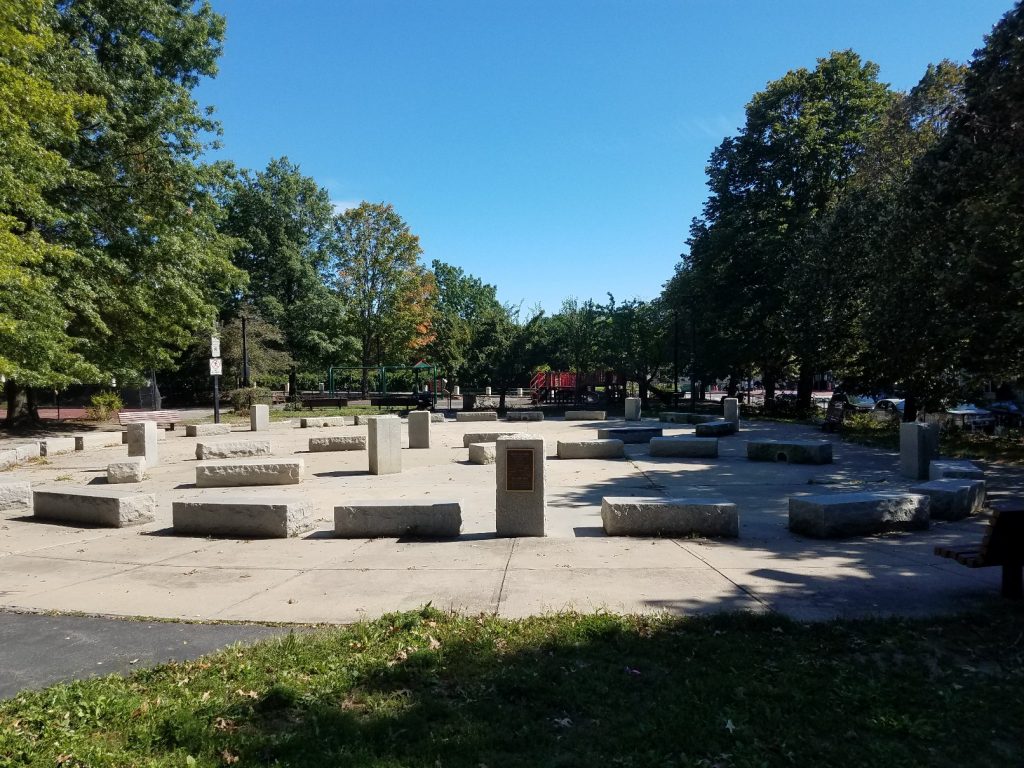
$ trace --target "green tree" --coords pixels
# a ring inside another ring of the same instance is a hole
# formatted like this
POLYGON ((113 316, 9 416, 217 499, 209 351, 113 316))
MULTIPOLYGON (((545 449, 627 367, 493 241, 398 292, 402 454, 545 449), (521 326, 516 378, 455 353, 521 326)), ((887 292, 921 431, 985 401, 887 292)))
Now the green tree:
POLYGON ((611 367, 627 376, 629 380, 637 382, 642 405, 647 406, 650 387, 654 378, 661 372, 666 362, 669 343, 666 333, 670 330, 672 320, 668 318, 663 303, 659 301, 645 302, 634 298, 617 304, 613 295, 609 293, 609 300, 604 310, 608 320, 608 347, 606 359, 611 367))
MULTIPOLYGON (((551 350, 557 363, 578 374, 592 373, 603 367, 607 361, 608 350, 607 335, 607 317, 602 307, 590 299, 581 301, 574 297, 564 299, 558 314, 552 317, 549 329, 551 350)), ((576 397, 579 401, 582 383, 578 376, 576 397)))

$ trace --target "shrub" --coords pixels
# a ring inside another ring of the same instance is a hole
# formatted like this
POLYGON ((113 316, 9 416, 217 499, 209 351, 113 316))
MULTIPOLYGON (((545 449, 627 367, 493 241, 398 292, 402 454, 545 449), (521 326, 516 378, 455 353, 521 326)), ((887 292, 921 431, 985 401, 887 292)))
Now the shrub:
POLYGON ((272 404, 272 394, 270 389, 263 387, 255 386, 247 388, 241 388, 230 391, 228 395, 233 409, 237 413, 244 415, 248 414, 252 404, 272 404))
POLYGON ((109 419, 111 415, 123 409, 124 405, 122 400, 116 392, 100 392, 93 395, 90 400, 90 404, 86 410, 88 419, 96 421, 105 421, 109 419))

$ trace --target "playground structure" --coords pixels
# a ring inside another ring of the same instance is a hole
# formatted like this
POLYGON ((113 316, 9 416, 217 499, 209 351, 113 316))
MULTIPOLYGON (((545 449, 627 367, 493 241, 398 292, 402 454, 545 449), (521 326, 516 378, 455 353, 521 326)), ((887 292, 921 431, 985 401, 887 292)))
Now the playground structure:
POLYGON ((559 371, 535 372, 530 381, 531 400, 534 404, 571 405, 581 402, 590 403, 613 403, 621 401, 625 395, 625 378, 620 374, 610 371, 579 373, 559 371), (598 387, 602 387, 604 392, 598 392, 598 387))
POLYGON ((438 386, 436 365, 421 361, 413 365, 345 366, 333 366, 328 369, 327 384, 323 399, 338 400, 369 400, 371 405, 406 405, 436 407, 438 386), (413 372, 413 386, 411 391, 403 388, 397 391, 391 387, 401 373, 413 372), (367 380, 367 392, 363 390, 364 373, 367 380))

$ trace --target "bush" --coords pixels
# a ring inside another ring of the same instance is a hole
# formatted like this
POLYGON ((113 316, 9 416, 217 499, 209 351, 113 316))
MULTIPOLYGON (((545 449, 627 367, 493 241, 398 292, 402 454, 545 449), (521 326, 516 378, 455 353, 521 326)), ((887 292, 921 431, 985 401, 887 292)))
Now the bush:
POLYGON ((236 413, 244 415, 248 414, 252 404, 265 404, 270 405, 272 402, 272 393, 270 389, 264 387, 254 386, 247 388, 241 388, 230 391, 228 394, 232 407, 236 413))
POLYGON ((116 392, 101 392, 93 395, 90 400, 90 404, 86 410, 88 419, 96 421, 107 421, 111 416, 124 408, 124 404, 122 400, 116 392))

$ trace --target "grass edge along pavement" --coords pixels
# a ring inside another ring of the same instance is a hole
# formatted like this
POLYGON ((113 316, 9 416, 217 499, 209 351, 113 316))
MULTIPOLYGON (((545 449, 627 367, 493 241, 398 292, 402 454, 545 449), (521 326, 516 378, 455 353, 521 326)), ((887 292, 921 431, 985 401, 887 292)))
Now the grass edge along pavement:
POLYGON ((344 627, 235 646, 197 660, 26 692, 0 705, 0 766, 183 766, 260 765, 325 766, 691 765, 702 766, 806 765, 1018 765, 1024 762, 1024 609, 999 602, 986 614, 932 619, 880 619, 804 624, 773 615, 725 614, 695 618, 558 614, 519 620, 451 615, 428 608, 344 627))

